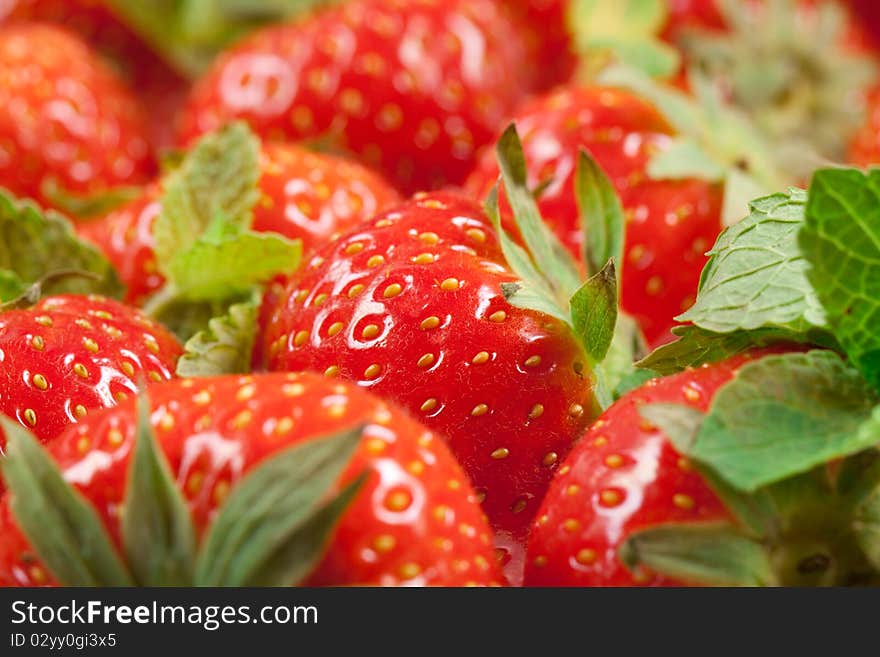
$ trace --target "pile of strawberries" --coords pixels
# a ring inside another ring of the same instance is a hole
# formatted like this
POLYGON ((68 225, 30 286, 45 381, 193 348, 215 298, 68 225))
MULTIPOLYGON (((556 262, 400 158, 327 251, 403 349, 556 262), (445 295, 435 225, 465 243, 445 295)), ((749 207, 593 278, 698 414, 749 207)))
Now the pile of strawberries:
POLYGON ((835 0, 584 2, 577 0, 356 0, 304 3, 297 15, 280 15, 278 3, 255 1, 251 13, 220 2, 201 21, 166 3, 100 0, 11 0, 0 10, 0 585, 407 585, 620 586, 865 584, 878 582, 880 503, 880 298, 873 174, 827 166, 880 164, 880 49, 868 15, 835 0), (858 287, 849 304, 838 291, 858 287))

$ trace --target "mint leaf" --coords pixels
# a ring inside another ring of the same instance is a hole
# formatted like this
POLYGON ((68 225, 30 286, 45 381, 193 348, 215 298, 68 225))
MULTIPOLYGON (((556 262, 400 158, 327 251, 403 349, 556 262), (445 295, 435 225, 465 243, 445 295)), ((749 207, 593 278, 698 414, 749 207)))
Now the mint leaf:
POLYGON ((313 440, 288 448, 254 468, 234 487, 208 532, 198 559, 195 582, 199 586, 287 586, 299 584, 317 564, 333 527, 365 480, 360 476, 328 501, 327 496, 349 463, 361 439, 362 427, 355 427, 326 438, 313 440))
POLYGON ((636 367, 652 369, 663 375, 671 374, 706 363, 716 362, 754 348, 784 343, 797 343, 834 348, 836 344, 828 335, 821 331, 798 332, 779 328, 760 328, 747 331, 740 330, 729 333, 716 333, 690 325, 674 327, 673 333, 679 336, 677 340, 659 347, 646 357, 637 363, 636 367))
POLYGON ((577 166, 575 174, 574 189, 583 236, 583 251, 582 258, 589 272, 597 272, 610 260, 619 265, 622 261, 625 227, 625 219, 621 202, 610 180, 592 156, 582 148, 579 153, 577 166))
POLYGON ((722 233, 709 253, 710 258, 703 271, 695 304, 678 318, 681 322, 692 322, 700 328, 722 333, 771 327, 799 332, 826 325, 824 310, 806 278, 807 263, 798 245, 797 235, 803 225, 806 193, 792 188, 788 193, 775 194, 752 202, 750 215, 722 233))
POLYGON ((166 178, 162 200, 162 209, 153 226, 157 261, 163 273, 172 278, 171 264, 176 254, 188 251, 219 216, 226 217, 229 222, 242 228, 249 228, 252 220, 251 212, 259 197, 257 185, 259 178, 259 142, 243 122, 235 122, 217 132, 204 136, 187 155, 181 165, 166 178))
POLYGON ((251 371, 251 359, 256 330, 258 302, 234 304, 224 316, 213 318, 209 321, 208 329, 197 334, 186 343, 184 353, 177 363, 177 375, 184 377, 214 376, 224 374, 247 373, 251 371))
POLYGON ((279 273, 290 273, 298 268, 301 255, 301 241, 291 240, 275 233, 259 233, 247 231, 236 235, 228 235, 219 239, 200 238, 187 250, 179 253, 173 258, 169 271, 169 278, 184 298, 197 301, 223 298, 248 292, 255 284, 266 282, 279 273))
POLYGON ((717 392, 693 445, 687 452, 690 457, 710 467, 737 489, 749 492, 838 458, 852 454, 880 442, 880 398, 873 393, 857 371, 831 351, 815 351, 766 356, 741 368, 733 380, 717 392))
POLYGON ((853 363, 876 389, 880 391, 880 170, 874 169, 866 173, 855 169, 827 169, 815 172, 811 183, 806 211, 806 222, 800 235, 800 243, 809 266, 807 276, 823 306, 835 336, 853 363))
POLYGON ((137 401, 137 434, 129 469, 128 481, 120 519, 123 542, 128 563, 139 584, 143 586, 187 586, 191 584, 196 550, 196 534, 190 513, 162 451, 157 442, 151 425, 149 404, 145 394, 140 394, 137 401))
POLYGON ((131 578, 115 549, 99 515, 92 505, 64 479, 57 465, 31 434, 17 423, 0 414, 0 429, 7 437, 7 454, 0 461, 12 515, 44 565, 63 586, 133 586, 131 578))
POLYGON ((617 320, 618 298, 614 263, 610 259, 601 270, 589 279, 584 284, 572 297, 570 301, 572 323, 574 331, 580 340, 592 362, 597 363, 603 360, 611 344, 617 320))
POLYGON ((0 188, 0 302, 9 301, 24 293, 31 284, 43 281, 41 291, 46 294, 74 293, 79 294, 95 293, 121 299, 124 288, 111 264, 96 248, 76 236, 70 223, 55 212, 41 210, 30 201, 20 201, 0 188), (57 275, 61 273, 72 274, 79 272, 85 276, 57 275))
POLYGON ((777 583, 767 550, 759 543, 743 535, 732 526, 725 524, 666 524, 632 533, 618 551, 621 561, 634 572, 640 565, 683 582, 708 585, 743 586, 769 586, 777 583))

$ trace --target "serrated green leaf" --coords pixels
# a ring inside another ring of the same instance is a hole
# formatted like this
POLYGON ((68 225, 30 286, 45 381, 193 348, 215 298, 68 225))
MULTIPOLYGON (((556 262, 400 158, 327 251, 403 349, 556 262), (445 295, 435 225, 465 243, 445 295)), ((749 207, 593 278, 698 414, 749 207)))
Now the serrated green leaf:
POLYGON ((656 180, 669 179, 675 180, 693 178, 714 182, 724 179, 725 169, 708 154, 690 137, 679 137, 673 139, 669 146, 657 152, 649 161, 646 170, 649 177, 656 180))
POLYGON ((528 251, 535 269, 541 273, 547 286, 551 289, 562 306, 580 286, 581 278, 577 266, 565 248, 552 231, 543 221, 534 198, 528 186, 525 157, 515 125, 511 124, 500 137, 497 146, 498 162, 504 184, 505 193, 514 215, 514 219, 528 251))
POLYGON ((672 330, 679 338, 671 343, 660 346, 645 358, 636 363, 637 367, 652 369, 664 375, 672 374, 688 368, 722 360, 753 348, 784 343, 799 343, 832 348, 836 345, 829 336, 819 331, 801 333, 779 328, 761 328, 747 331, 743 330, 726 333, 716 333, 693 326, 680 326, 672 330))
POLYGON ((188 586, 192 582, 196 549, 196 534, 189 510, 164 456, 156 441, 151 425, 149 404, 145 394, 140 394, 137 405, 137 434, 129 469, 127 486, 120 517, 121 532, 128 564, 138 583, 143 586, 188 586))
POLYGON ((751 203, 751 214, 737 224, 725 230, 709 253, 710 257, 702 273, 696 302, 689 310, 678 317, 678 321, 691 322, 706 330, 722 333, 761 328, 775 328, 801 332, 826 325, 826 318, 821 305, 806 277, 807 264, 798 245, 797 235, 803 225, 806 193, 792 188, 788 193, 781 193, 759 199, 751 203))
POLYGON ((170 174, 165 181, 161 211, 153 226, 157 262, 161 271, 175 284, 175 258, 193 247, 206 230, 222 215, 232 225, 245 229, 250 227, 252 220, 251 212, 259 197, 257 184, 259 179, 259 142, 243 122, 235 122, 220 130, 203 137, 187 155, 180 167, 170 174))
POLYGON ((265 282, 282 273, 292 273, 299 265, 301 254, 301 240, 291 240, 276 233, 258 233, 250 231, 233 236, 227 236, 216 240, 200 238, 188 250, 178 253, 173 259, 169 272, 174 285, 185 298, 196 301, 226 298, 233 295, 246 293, 256 284, 265 282))
POLYGON ((20 201, 7 192, 0 190, 0 274, 2 301, 7 301, 19 295, 13 293, 18 287, 20 295, 33 283, 48 279, 42 290, 45 294, 75 293, 80 294, 96 293, 115 298, 123 296, 124 289, 112 265, 95 247, 79 239, 68 221, 53 211, 42 211, 30 201, 20 201), (52 273, 63 272, 82 272, 93 276, 65 276, 53 277, 52 273))
POLYGON ((632 533, 620 549, 619 555, 624 564, 632 571, 643 565, 651 570, 688 583, 722 586, 772 586, 777 584, 768 552, 761 544, 745 536, 729 524, 666 524, 632 533))
POLYGON ((579 153, 577 166, 575 174, 574 189, 583 237, 583 252, 582 257, 589 273, 597 272, 610 260, 621 264, 625 231, 625 219, 621 202, 610 180, 592 156, 582 148, 579 153))
POLYGON ((64 480, 58 467, 33 436, 17 423, 0 415, 0 428, 7 436, 7 453, 0 463, 7 489, 12 513, 19 527, 26 536, 44 565, 61 584, 71 586, 132 586, 133 582, 118 554, 97 512, 83 496, 64 480))
POLYGON ((689 455, 710 467, 737 489, 749 492, 808 470, 836 458, 844 457, 870 447, 880 441, 880 412, 874 409, 880 402, 856 370, 830 350, 767 356, 743 366, 734 378, 717 392, 689 455))
POLYGON ((232 305, 226 315, 210 319, 208 329, 197 334, 186 343, 184 353, 177 363, 177 375, 184 377, 200 377, 227 374, 247 373, 251 371, 251 360, 256 331, 258 307, 257 301, 232 305))
POLYGON ((608 351, 612 341, 617 320, 618 308, 618 299, 616 275, 613 261, 609 260, 602 269, 584 283, 572 297, 570 303, 572 325, 575 333, 593 363, 601 362, 608 351))
POLYGON ((195 582, 200 586, 295 585, 303 580, 318 562, 331 530, 363 481, 359 479, 328 502, 327 494, 348 465, 360 440, 363 427, 356 427, 323 439, 311 440, 284 450, 256 467, 232 489, 206 537, 198 558, 195 582))
POLYGON ((800 234, 800 244, 809 267, 806 274, 826 313, 834 334, 849 357, 876 390, 880 390, 880 168, 867 172, 851 169, 827 169, 816 172, 810 185, 805 224, 800 234))

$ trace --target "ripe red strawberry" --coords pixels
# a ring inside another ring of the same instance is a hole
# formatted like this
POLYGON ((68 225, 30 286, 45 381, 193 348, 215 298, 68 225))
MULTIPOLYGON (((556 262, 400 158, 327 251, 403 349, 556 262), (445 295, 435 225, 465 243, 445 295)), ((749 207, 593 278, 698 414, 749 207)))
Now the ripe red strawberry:
POLYGON ((645 570, 632 573, 619 559, 618 549, 634 531, 664 523, 728 521, 732 516, 687 459, 680 456, 663 433, 640 415, 640 406, 653 403, 683 404, 702 411, 706 411, 716 391, 731 379, 739 368, 761 352, 754 352, 651 381, 621 398, 596 421, 560 467, 533 525, 529 541, 526 566, 526 586, 673 586, 685 584, 645 570))
MULTIPOLYGON (((182 350, 178 341, 163 328, 132 308, 111 300, 92 296, 60 295, 44 299, 28 310, 12 310, 0 313, 0 412, 16 420, 44 441, 56 438, 69 424, 82 422, 93 409, 114 406, 136 391, 141 379, 149 383, 173 377, 177 360, 182 350)), ((0 430, 0 451, 5 445, 5 436, 0 430)))
POLYGON ((880 163, 880 89, 876 89, 868 96, 868 110, 865 122, 855 134, 848 150, 847 161, 858 166, 867 167, 873 164, 880 163))
POLYGON ((0 7, 0 23, 27 22, 35 21, 59 24, 76 33, 102 54, 110 59, 114 67, 122 76, 144 105, 151 108, 147 119, 153 149, 172 147, 174 142, 173 119, 187 92, 188 83, 182 76, 171 69, 124 21, 120 20, 105 0, 6 0, 0 7))
POLYGON ((488 143, 532 83, 525 74, 527 60, 517 25, 492 0, 355 0, 294 23, 263 29, 223 55, 196 85, 181 122, 181 136, 186 143, 195 136, 215 129, 232 118, 245 118, 261 137, 328 142, 346 150, 381 170, 405 192, 461 182, 473 164, 475 151, 488 143))
MULTIPOLYGON (((530 188, 540 188, 538 203, 541 213, 573 256, 581 257, 583 238, 573 183, 579 149, 587 149, 607 174, 620 196, 627 220, 625 250, 621 269, 621 307, 637 320, 650 344, 668 341, 674 317, 692 305, 706 253, 721 230, 722 186, 698 179, 656 180, 649 178, 645 170, 650 156, 667 147, 675 136, 674 130, 652 105, 630 92, 603 87, 566 87, 528 103, 515 117, 526 156, 530 188)), ((498 179, 498 165, 488 154, 466 182, 467 189, 483 197, 498 179)))
MULTIPOLYGON (((338 234, 373 216, 399 199, 398 193, 375 173, 355 163, 335 156, 314 153, 293 144, 266 143, 261 147, 259 189, 262 197, 254 209, 253 229, 262 232, 276 232, 292 239, 301 238, 304 250, 309 251, 338 234)), ((146 188, 141 196, 97 220, 79 224, 78 233, 97 245, 115 266, 128 289, 126 301, 138 305, 163 285, 164 279, 158 271, 153 250, 153 223, 161 209, 161 187, 157 184, 146 188)))
POLYGON ((515 307, 506 301, 500 286, 518 280, 506 266, 495 234, 480 206, 453 193, 420 194, 324 247, 292 279, 275 307, 262 342, 270 370, 312 370, 351 380, 404 406, 445 438, 475 485, 491 522, 501 533, 500 543, 513 552, 544 493, 555 466, 591 419, 595 403, 591 390, 591 376, 584 351, 565 324, 545 314, 515 307))
MULTIPOLYGON (((359 445, 334 488, 336 492, 366 469, 369 477, 337 523, 319 564, 304 583, 311 585, 433 585, 498 584, 500 580, 492 555, 489 531, 463 472, 440 439, 402 412, 353 385, 327 380, 312 374, 279 374, 258 376, 186 379, 150 388, 152 428, 170 466, 171 476, 183 495, 200 539, 246 475, 286 448, 303 445, 333 433, 365 424, 359 445)), ((117 545, 121 543, 120 503, 126 496, 137 421, 133 402, 93 417, 81 426, 73 427, 47 448, 66 477, 95 508, 117 545)), ((58 583, 36 556, 11 514, 8 494, 0 507, 0 586, 25 586, 58 583)))
POLYGON ((0 185, 20 196, 29 196, 51 206, 51 185, 74 194, 95 194, 116 186, 143 182, 154 170, 143 114, 136 100, 115 73, 102 62, 86 43, 65 29, 47 24, 27 23, 0 26, 0 185))
POLYGON ((567 15, 569 0, 509 0, 503 4, 513 15, 523 23, 523 30, 531 55, 532 66, 535 70, 538 88, 543 90, 568 81, 574 72, 577 60, 573 52, 571 37, 567 28, 567 15))

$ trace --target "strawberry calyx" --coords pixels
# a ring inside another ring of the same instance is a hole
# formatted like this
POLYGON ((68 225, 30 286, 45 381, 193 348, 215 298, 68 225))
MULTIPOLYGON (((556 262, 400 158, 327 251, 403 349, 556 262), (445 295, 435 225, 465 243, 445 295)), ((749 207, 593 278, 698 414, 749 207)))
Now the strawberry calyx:
POLYGON ((7 457, 0 464, 7 485, 11 511, 41 560, 60 584, 71 586, 291 586, 303 581, 319 562, 334 527, 366 479, 364 472, 336 494, 328 494, 350 461, 360 439, 362 427, 356 427, 282 451, 258 464, 231 490, 205 535, 199 539, 190 513, 153 433, 147 400, 143 396, 138 399, 138 427, 120 519, 121 545, 116 547, 94 508, 63 476, 57 465, 31 434, 17 424, 0 416, 0 424, 8 437, 7 457))
POLYGON ((515 306, 545 313, 567 324, 583 348, 594 377, 596 398, 603 409, 612 403, 616 384, 632 370, 632 363, 643 341, 636 323, 619 311, 619 297, 615 263, 620 262, 623 248, 624 216, 620 201, 608 177, 585 149, 580 151, 575 179, 575 193, 581 214, 584 234, 584 257, 588 278, 584 282, 576 261, 542 219, 533 192, 528 188, 524 153, 515 125, 511 124, 498 140, 497 151, 501 180, 522 242, 517 241, 502 227, 498 205, 498 185, 491 191, 486 202, 486 212, 498 232, 503 252, 508 264, 520 280, 502 285, 502 291, 507 301, 515 306))
POLYGON ((259 199, 259 142, 244 123, 236 122, 203 137, 164 180, 160 212, 153 226, 157 265, 167 281, 145 304, 145 310, 168 326, 184 340, 205 329, 210 318, 226 314, 230 305, 245 302, 256 303, 255 297, 263 284, 281 273, 290 273, 298 267, 301 255, 301 241, 289 239, 277 233, 252 231, 253 209, 259 199))
POLYGON ((143 190, 139 187, 121 186, 93 193, 78 193, 65 188, 53 177, 46 177, 43 182, 41 188, 41 194, 53 207, 78 221, 86 221, 100 217, 129 202, 140 196, 143 190))
POLYGON ((816 171, 808 191, 794 189, 752 201, 750 216, 720 235, 702 275, 696 304, 678 319, 692 323, 676 330, 679 340, 656 351, 637 365, 667 374, 769 344, 775 352, 743 365, 729 382, 717 390, 706 413, 674 404, 647 404, 639 410, 646 422, 661 429, 678 451, 694 465, 737 521, 715 537, 725 547, 708 545, 707 528, 653 527, 632 536, 620 554, 626 563, 709 584, 839 585, 877 582, 880 563, 880 363, 880 338, 873 328, 877 316, 880 249, 872 237, 880 233, 880 215, 875 206, 880 187, 880 172, 837 168, 816 171), (689 552, 710 554, 715 570, 687 562, 689 552))
POLYGON ((87 294, 93 293, 115 298, 122 298, 124 288, 111 264, 96 248, 78 238, 69 222, 62 216, 50 210, 43 211, 34 202, 18 199, 0 188, 0 310, 31 305, 44 295, 67 293, 87 294))
MULTIPOLYGON (((861 125, 865 109, 865 94, 878 80, 877 65, 862 44, 847 44, 847 30, 853 29, 846 8, 835 2, 819 2, 806 6, 797 0, 766 0, 761 3, 720 0, 716 3, 727 28, 723 31, 682 28, 676 41, 691 68, 724 80, 727 95, 734 104, 748 113, 773 144, 781 165, 806 176, 804 155, 811 153, 837 161, 842 160, 852 134, 861 125)), ((806 164, 816 162, 808 157, 806 164)))

